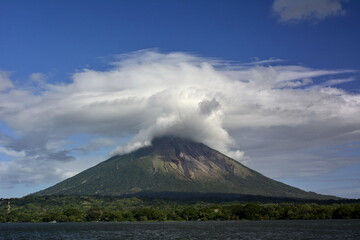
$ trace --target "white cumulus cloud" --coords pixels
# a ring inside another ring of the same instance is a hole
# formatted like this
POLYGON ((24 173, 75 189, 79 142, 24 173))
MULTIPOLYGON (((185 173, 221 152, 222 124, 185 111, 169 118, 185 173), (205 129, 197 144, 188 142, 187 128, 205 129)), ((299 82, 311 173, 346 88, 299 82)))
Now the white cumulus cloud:
POLYGON ((79 153, 88 154, 102 148, 113 148, 109 151, 112 155, 125 153, 150 144, 153 138, 166 135, 174 135, 202 142, 241 161, 245 162, 272 177, 282 177, 284 173, 296 176, 306 176, 330 171, 336 167, 352 164, 360 161, 355 157, 348 157, 341 159, 342 148, 336 157, 329 158, 328 152, 315 150, 358 140, 360 136, 360 96, 334 87, 334 85, 344 82, 353 71, 349 70, 337 70, 315 69, 303 66, 281 65, 269 66, 269 61, 263 61, 268 65, 254 64, 236 64, 200 57, 185 53, 161 53, 151 50, 144 50, 116 57, 108 70, 85 69, 74 73, 70 83, 48 84, 41 91, 25 90, 8 83, 12 88, 0 93, 0 119, 15 132, 17 136, 0 135, 0 151, 12 157, 12 161, 1 163, 0 181, 2 185, 16 184, 21 182, 36 183, 47 181, 52 178, 58 180, 75 173, 74 169, 81 170, 89 166, 85 157, 78 157, 79 153), (79 141, 75 147, 71 143, 78 134, 85 134, 89 139, 83 142, 79 141), (116 144, 116 141, 124 138, 129 139, 128 143, 116 144), (266 166, 271 162, 276 165, 271 172, 266 166), (309 171, 311 163, 316 167, 309 171), (324 80, 329 82, 324 85, 324 80))

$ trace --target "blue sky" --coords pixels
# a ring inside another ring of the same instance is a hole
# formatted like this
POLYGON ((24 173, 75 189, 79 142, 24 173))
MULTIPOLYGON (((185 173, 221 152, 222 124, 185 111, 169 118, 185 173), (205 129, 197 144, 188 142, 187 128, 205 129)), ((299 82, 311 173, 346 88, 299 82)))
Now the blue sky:
POLYGON ((1 0, 0 5, 0 176, 0 197, 19 197, 51 185, 105 159, 112 153, 121 153, 147 144, 154 135, 187 133, 183 136, 200 140, 205 137, 209 145, 226 153, 266 175, 304 189, 339 196, 360 198, 360 180, 359 125, 360 105, 359 95, 360 45, 360 3, 354 0, 344 1, 303 1, 299 4, 291 0, 263 1, 170 1, 166 0, 102 1, 66 1, 13 1, 1 0), (199 115, 196 130, 187 132, 184 128, 191 129, 186 115, 198 110, 209 115, 199 115), (174 111, 181 112, 181 120, 174 111), (203 133, 211 127, 211 133, 203 133))

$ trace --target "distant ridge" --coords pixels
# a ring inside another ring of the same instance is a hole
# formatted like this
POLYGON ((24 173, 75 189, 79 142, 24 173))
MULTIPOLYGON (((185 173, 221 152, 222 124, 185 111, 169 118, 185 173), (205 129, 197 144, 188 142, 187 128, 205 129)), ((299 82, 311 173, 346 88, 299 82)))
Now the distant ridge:
POLYGON ((201 143, 175 137, 163 137, 154 139, 151 146, 142 148, 130 153, 113 157, 51 187, 33 194, 34 195, 95 195, 108 196, 145 195, 160 196, 166 194, 174 196, 185 196, 191 194, 213 194, 231 196, 231 194, 276 198, 288 198, 318 200, 341 199, 336 197, 317 194, 312 192, 307 192, 268 178, 213 149, 201 143))

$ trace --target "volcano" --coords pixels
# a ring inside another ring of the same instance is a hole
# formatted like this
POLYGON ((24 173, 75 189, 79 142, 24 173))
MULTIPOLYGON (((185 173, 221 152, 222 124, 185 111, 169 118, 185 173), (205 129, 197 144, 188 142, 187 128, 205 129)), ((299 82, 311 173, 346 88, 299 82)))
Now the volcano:
POLYGON ((154 139, 151 146, 142 148, 127 154, 115 156, 53 186, 33 194, 37 195, 87 195, 118 196, 149 193, 175 193, 180 194, 197 193, 206 194, 210 193, 223 194, 238 194, 256 196, 283 198, 312 199, 330 199, 335 197, 327 196, 305 191, 268 178, 215 150, 201 143, 175 137, 163 137, 154 139))

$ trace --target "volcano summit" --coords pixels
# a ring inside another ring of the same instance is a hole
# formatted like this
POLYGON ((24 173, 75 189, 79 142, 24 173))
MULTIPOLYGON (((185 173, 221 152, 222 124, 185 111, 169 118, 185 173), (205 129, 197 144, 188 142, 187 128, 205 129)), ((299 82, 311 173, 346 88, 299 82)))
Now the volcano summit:
POLYGON ((38 192, 33 195, 88 195, 119 196, 131 194, 154 193, 174 193, 179 194, 198 193, 237 194, 281 198, 316 199, 328 199, 335 198, 301 190, 268 178, 257 172, 246 167, 240 163, 201 143, 175 137, 164 137, 154 139, 151 146, 145 147, 130 153, 113 157, 72 177, 44 190, 38 192))

